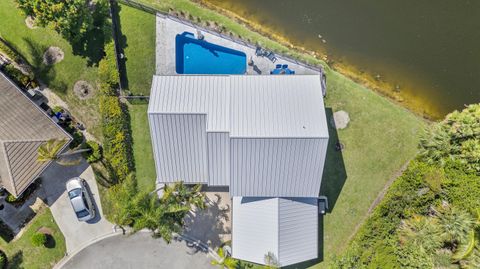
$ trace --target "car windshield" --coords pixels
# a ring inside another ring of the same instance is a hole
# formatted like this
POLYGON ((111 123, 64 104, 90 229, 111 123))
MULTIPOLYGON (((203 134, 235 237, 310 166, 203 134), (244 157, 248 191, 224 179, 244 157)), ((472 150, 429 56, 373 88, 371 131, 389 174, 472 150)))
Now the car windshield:
POLYGON ((78 189, 74 189, 68 192, 69 198, 71 199, 76 197, 80 195, 82 191, 80 188, 76 188, 78 189))
POLYGON ((76 214, 78 218, 82 218, 90 214, 89 213, 88 211, 84 209, 85 210, 82 210, 78 212, 76 212, 76 214))

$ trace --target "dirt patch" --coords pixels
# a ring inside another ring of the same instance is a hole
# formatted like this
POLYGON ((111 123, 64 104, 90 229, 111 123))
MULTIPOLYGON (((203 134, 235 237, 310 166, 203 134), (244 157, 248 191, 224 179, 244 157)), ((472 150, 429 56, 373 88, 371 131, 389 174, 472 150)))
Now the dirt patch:
POLYGON ((39 28, 36 25, 34 18, 31 16, 27 16, 25 20, 25 22, 26 26, 30 29, 34 29, 39 28))
POLYGON ((78 98, 83 99, 81 100, 87 99, 92 97, 94 93, 94 89, 87 81, 79 80, 81 81, 77 81, 74 85, 74 92, 78 98))
POLYGON ((333 124, 336 128, 337 129, 342 129, 346 128, 350 120, 349 115, 347 112, 343 111, 338 111, 333 114, 333 124))
POLYGON ((43 56, 43 63, 47 65, 52 65, 57 63, 63 60, 64 58, 64 52, 60 49, 62 48, 51 46, 53 47, 49 47, 45 52, 43 56))
POLYGON ((48 235, 52 235, 53 234, 53 230, 47 227, 42 227, 38 229, 37 232, 40 233, 48 235))

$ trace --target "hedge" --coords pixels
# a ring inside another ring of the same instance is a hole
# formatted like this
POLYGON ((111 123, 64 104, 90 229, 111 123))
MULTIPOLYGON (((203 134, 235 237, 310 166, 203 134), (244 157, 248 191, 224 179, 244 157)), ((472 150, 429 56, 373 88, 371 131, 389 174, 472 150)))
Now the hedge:
POLYGON ((7 56, 7 57, 16 62, 19 63, 22 61, 22 57, 11 48, 10 46, 4 39, 0 38, 0 52, 1 52, 7 56))
POLYGON ((115 49, 113 42, 110 42, 105 45, 105 56, 99 63, 99 68, 98 70, 101 81, 110 85, 110 87, 116 87, 119 82, 119 74, 116 66, 115 49))
POLYGON ((33 80, 33 76, 29 76, 24 74, 19 70, 14 67, 14 66, 10 64, 7 64, 2 67, 3 72, 12 80, 18 85, 23 88, 26 89, 29 84, 31 88, 37 87, 37 83, 33 80))
POLYGON ((107 162, 107 168, 111 175, 115 177, 115 181, 122 181, 133 169, 130 146, 131 137, 129 131, 129 123, 128 112, 126 106, 120 102, 115 88, 118 84, 119 78, 116 66, 115 51, 113 42, 109 42, 105 47, 105 56, 99 64, 99 75, 102 82, 100 85, 101 91, 100 90, 99 107, 100 111, 103 136, 103 153, 104 157, 107 162))

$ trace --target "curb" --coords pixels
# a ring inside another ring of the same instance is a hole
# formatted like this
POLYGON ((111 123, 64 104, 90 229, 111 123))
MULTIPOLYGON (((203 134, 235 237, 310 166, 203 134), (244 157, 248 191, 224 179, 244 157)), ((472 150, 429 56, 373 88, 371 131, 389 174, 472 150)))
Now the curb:
POLYGON ((74 257, 80 252, 89 246, 100 241, 104 240, 104 239, 119 235, 123 235, 124 234, 121 230, 117 231, 116 229, 111 233, 107 234, 96 238, 84 244, 78 248, 70 254, 66 253, 66 255, 57 263, 53 266, 53 269, 61 269, 70 259, 74 257))
MULTIPOLYGON (((114 236, 121 235, 129 234, 128 229, 124 231, 120 229, 118 230, 116 229, 116 225, 113 232, 96 238, 91 241, 86 243, 80 247, 70 254, 66 254, 58 263, 53 266, 53 269, 60 269, 74 257, 80 252, 85 249, 91 245, 103 240, 114 236)), ((202 251, 202 249, 206 249, 205 253, 206 255, 210 254, 215 260, 219 261, 221 259, 214 250, 200 240, 180 234, 174 233, 172 237, 191 243, 196 247, 200 247, 202 251)), ((151 233, 150 230, 143 229, 137 232, 147 233, 151 233)))

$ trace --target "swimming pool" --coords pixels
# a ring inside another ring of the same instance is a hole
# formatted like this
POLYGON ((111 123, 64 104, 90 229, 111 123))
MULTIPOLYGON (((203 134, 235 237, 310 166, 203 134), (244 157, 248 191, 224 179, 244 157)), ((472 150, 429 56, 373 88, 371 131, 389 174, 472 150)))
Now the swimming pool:
POLYGON ((246 74, 246 54, 242 52, 207 42, 203 40, 196 39, 192 33, 185 32, 176 36, 176 72, 179 74, 246 74))

